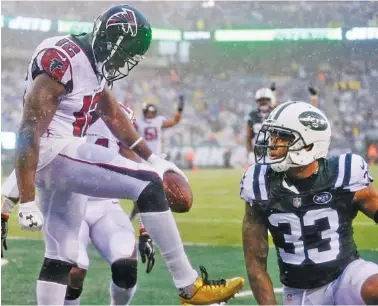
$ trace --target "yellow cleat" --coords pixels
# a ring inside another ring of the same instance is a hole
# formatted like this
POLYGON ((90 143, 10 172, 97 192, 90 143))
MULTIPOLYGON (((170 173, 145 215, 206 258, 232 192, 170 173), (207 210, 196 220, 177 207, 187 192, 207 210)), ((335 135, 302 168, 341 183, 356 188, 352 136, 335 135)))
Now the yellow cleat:
POLYGON ((244 283, 244 279, 240 277, 236 277, 231 279, 223 280, 225 279, 215 280, 208 280, 208 274, 206 270, 203 266, 200 266, 201 278, 197 278, 197 279, 194 283, 194 293, 192 297, 188 297, 180 296, 181 304, 184 305, 205 305, 226 302, 242 289, 244 283))

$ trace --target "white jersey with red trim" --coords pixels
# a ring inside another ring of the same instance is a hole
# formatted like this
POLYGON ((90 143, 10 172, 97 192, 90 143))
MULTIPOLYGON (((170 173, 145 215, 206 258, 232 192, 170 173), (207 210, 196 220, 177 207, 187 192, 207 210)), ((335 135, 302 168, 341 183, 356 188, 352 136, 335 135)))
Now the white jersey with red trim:
POLYGON ((40 74, 44 73, 48 75, 59 83, 63 85, 66 90, 66 94, 60 98, 60 102, 58 106, 55 114, 46 132, 42 135, 41 142, 40 156, 38 170, 45 166, 73 139, 84 136, 89 126, 92 119, 91 112, 95 110, 100 98, 100 94, 103 90, 105 85, 105 81, 98 78, 93 67, 94 64, 72 36, 57 36, 45 40, 37 47, 29 64, 26 82, 25 96, 31 89, 35 78, 40 74))
MULTIPOLYGON (((95 122, 88 128, 87 135, 87 142, 98 144, 113 150, 119 152, 119 141, 112 133, 108 128, 103 120, 100 119, 95 122)), ((129 119, 133 122, 134 126, 136 125, 136 119, 133 111, 129 108, 120 103, 121 108, 125 113, 129 119)))
POLYGON ((167 119, 163 116, 157 116, 151 119, 147 119, 143 117, 137 120, 137 129, 138 131, 147 143, 152 152, 159 155, 162 153, 162 130, 163 124, 167 119))

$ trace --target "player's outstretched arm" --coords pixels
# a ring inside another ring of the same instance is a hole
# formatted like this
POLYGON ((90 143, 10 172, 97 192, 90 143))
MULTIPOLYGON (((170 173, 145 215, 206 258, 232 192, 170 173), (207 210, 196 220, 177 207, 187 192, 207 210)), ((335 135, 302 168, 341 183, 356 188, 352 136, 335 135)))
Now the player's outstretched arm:
POLYGON ((269 248, 268 243, 268 231, 262 216, 256 207, 250 206, 247 202, 242 230, 244 254, 246 267, 247 272, 251 289, 259 305, 277 305, 272 283, 267 271, 267 260, 269 248))
POLYGON ((163 122, 162 127, 163 128, 168 128, 173 126, 177 124, 181 121, 181 118, 184 107, 184 96, 180 95, 177 110, 175 114, 172 119, 166 120, 163 122))
POLYGON ((116 138, 125 145, 136 152, 139 156, 146 160, 151 156, 152 152, 146 143, 134 127, 133 123, 129 119, 121 108, 118 103, 112 95, 109 89, 105 88, 102 93, 101 101, 98 105, 96 111, 116 138))
POLYGON ((353 199, 353 202, 359 206, 359 210, 365 214, 368 217, 372 219, 378 224, 378 192, 375 187, 371 184, 370 185, 356 192, 353 199))
POLYGON ((34 80, 32 89, 25 97, 22 121, 18 132, 17 139, 16 154, 15 158, 17 179, 20 195, 20 203, 32 202, 35 198, 35 177, 39 156, 39 148, 40 138, 48 127, 55 113, 59 102, 59 98, 66 93, 65 88, 46 74, 40 74, 34 80))
POLYGON ((97 107, 96 111, 116 138, 122 143, 136 153, 142 158, 151 164, 152 167, 157 171, 161 178, 166 171, 171 170, 181 175, 187 179, 184 173, 174 164, 161 158, 154 154, 152 152, 144 140, 136 130, 131 120, 130 120, 107 88, 105 88, 102 93, 101 100, 97 107))

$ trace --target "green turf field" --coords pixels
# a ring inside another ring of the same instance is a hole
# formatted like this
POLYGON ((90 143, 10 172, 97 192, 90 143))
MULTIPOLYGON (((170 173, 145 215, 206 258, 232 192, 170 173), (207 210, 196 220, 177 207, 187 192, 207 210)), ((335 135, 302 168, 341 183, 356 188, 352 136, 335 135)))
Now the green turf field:
MULTIPOLYGON (((190 245, 186 247, 190 259, 195 267, 203 265, 207 268, 211 278, 226 277, 241 275, 246 278, 241 241, 241 222, 245 204, 238 198, 239 190, 239 182, 243 170, 201 170, 187 173, 194 193, 194 204, 191 212, 187 214, 175 215, 183 240, 190 245)), ((15 213, 10 223, 9 235, 21 239, 10 239, 8 243, 9 249, 7 253, 8 264, 2 267, 2 289, 1 300, 2 304, 35 304, 35 281, 38 275, 43 255, 43 243, 40 239, 41 233, 22 232, 18 227, 15 213)), ((140 264, 138 289, 132 304, 178 304, 178 299, 170 277, 162 260, 158 255, 154 270, 148 275, 144 273, 144 267, 140 264)), ((90 251, 91 266, 88 273, 82 296, 82 304, 109 304, 108 289, 110 274, 108 266, 100 257, 92 247, 90 251)), ((378 235, 374 222, 359 214, 354 223, 356 241, 363 258, 378 262, 378 235)), ((278 272, 275 255, 275 250, 271 249, 269 257, 269 270, 276 288, 280 287, 278 279, 278 272)), ((245 292, 242 296, 230 300, 229 304, 255 304, 254 299, 245 292)), ((372 169, 372 176, 378 178, 378 166, 372 169)), ((125 210, 130 211, 130 204, 125 203, 125 210)), ((247 284, 243 290, 248 290, 247 284)))

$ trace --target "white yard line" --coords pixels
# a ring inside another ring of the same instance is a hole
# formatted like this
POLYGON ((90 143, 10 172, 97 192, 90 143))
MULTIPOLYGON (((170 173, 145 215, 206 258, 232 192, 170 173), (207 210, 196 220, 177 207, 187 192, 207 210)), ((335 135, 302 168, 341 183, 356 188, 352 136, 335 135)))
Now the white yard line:
MULTIPOLYGON (((253 296, 253 295, 252 291, 248 290, 247 290, 236 294, 235 297, 246 297, 253 296)), ((283 293, 283 288, 274 288, 274 293, 283 293)))
POLYGON ((6 266, 4 265, 8 264, 8 260, 4 258, 1 258, 1 266, 6 266))

